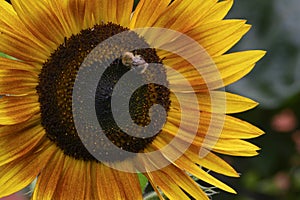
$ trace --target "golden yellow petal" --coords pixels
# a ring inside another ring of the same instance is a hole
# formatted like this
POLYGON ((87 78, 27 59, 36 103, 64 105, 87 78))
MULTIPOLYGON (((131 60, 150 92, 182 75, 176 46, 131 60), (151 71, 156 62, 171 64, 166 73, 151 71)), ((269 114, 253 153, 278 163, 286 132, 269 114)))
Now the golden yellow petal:
MULTIPOLYGON (((176 165, 180 168, 185 170, 194 175, 198 178, 204 181, 222 189, 228 192, 235 193, 233 189, 228 186, 207 173, 198 166, 197 166, 193 160, 196 160, 194 155, 192 160, 189 158, 193 156, 192 155, 188 149, 186 152, 182 152, 184 149, 184 141, 181 142, 183 143, 176 143, 176 147, 169 143, 172 138, 165 134, 156 138, 156 140, 160 140, 161 146, 169 145, 173 146, 173 151, 171 151, 165 152, 164 156, 167 158, 169 157, 170 159, 175 158, 176 155, 184 155, 175 161, 176 165)), ((228 169, 230 170, 225 172, 225 173, 235 177, 237 176, 236 172, 229 166, 224 165, 227 167, 224 169, 228 169)), ((213 167, 217 164, 211 166, 218 171, 220 171, 219 167, 213 167)), ((207 169, 210 169, 209 165, 207 169)))
POLYGON ((92 162, 87 162, 85 163, 86 167, 85 166, 86 170, 86 178, 85 180, 86 182, 85 186, 86 184, 85 193, 85 199, 96 199, 96 190, 92 187, 94 186, 93 183, 92 179, 94 178, 91 173, 92 171, 91 166, 92 168, 92 162))
POLYGON ((185 34, 187 35, 195 40, 207 51, 209 55, 213 57, 221 55, 230 49, 233 45, 237 43, 245 33, 249 31, 250 27, 251 26, 247 25, 245 20, 221 20, 223 21, 211 22, 213 23, 204 24, 194 28, 185 34))
MULTIPOLYGON (((125 27, 129 27, 130 23, 130 20, 132 12, 134 1, 132 0, 114 0, 116 8, 116 9, 115 13, 116 11, 117 21, 118 19, 117 24, 121 24, 120 25, 125 27)), ((110 0, 109 2, 111 2, 110 0)))
POLYGON ((258 128, 246 122, 230 116, 226 115, 226 116, 214 114, 214 121, 217 125, 216 127, 215 124, 211 123, 212 118, 211 120, 212 115, 209 113, 204 113, 204 112, 200 114, 200 122, 198 130, 198 135, 199 137, 203 137, 207 135, 207 133, 208 127, 215 128, 216 128, 216 130, 219 124, 223 124, 222 130, 221 134, 211 135, 209 136, 213 137, 228 138, 234 139, 235 138, 245 139, 257 137, 263 134, 264 132, 258 128))
POLYGON ((26 121, 40 111, 39 102, 38 104, 37 96, 33 95, 31 96, 20 97, 6 96, 0 98, 0 125, 11 125, 20 123, 26 121))
POLYGON ((261 59, 266 53, 265 51, 256 50, 252 50, 250 51, 246 51, 234 53, 227 54, 214 58, 214 60, 216 64, 217 65, 223 80, 225 86, 230 84, 240 79, 251 71, 257 61, 261 59))
POLYGON ((148 173, 144 173, 144 176, 147 177, 147 178, 149 182, 152 186, 152 187, 156 193, 159 199, 161 200, 165 200, 165 199, 162 195, 160 190, 159 190, 157 186, 149 176, 148 173))
POLYGON ((236 113, 246 111, 255 107, 259 104, 258 103, 248 98, 238 95, 230 93, 226 93, 226 113, 236 113))
MULTIPOLYGON (((92 10, 88 10, 87 8, 91 8, 91 2, 93 2, 94 1, 75 0, 70 0, 72 1, 68 1, 68 10, 70 13, 68 22, 69 21, 74 24, 77 28, 75 29, 80 30, 82 30, 88 28, 92 26, 91 22, 93 22, 92 18, 93 14, 92 15, 92 10)), ((63 9, 64 12, 66 12, 66 9, 63 9)), ((77 32, 76 30, 75 34, 77 32)))
POLYGON ((265 132, 260 129, 247 122, 231 116, 226 115, 228 116, 225 116, 225 121, 223 127, 222 132, 220 136, 222 138, 233 138, 248 139, 257 137, 262 135, 265 132))
POLYGON ((106 22, 110 22, 114 23, 119 24, 122 26, 129 27, 131 14, 132 12, 134 0, 112 0, 110 1, 92 1, 92 5, 94 5, 93 10, 94 15, 95 13, 95 18, 98 23, 101 23, 101 21, 106 22))
POLYGON ((92 163, 92 174, 95 187, 94 189, 96 190, 97 194, 97 199, 126 199, 125 191, 123 189, 119 184, 119 180, 118 178, 114 176, 114 172, 113 172, 115 169, 110 168, 102 164, 96 163, 92 163))
MULTIPOLYGON (((64 41, 64 37, 67 37, 65 38, 69 38, 72 34, 76 34, 80 32, 81 28, 77 25, 75 17, 71 14, 75 14, 73 13, 77 11, 72 7, 71 8, 72 3, 77 4, 75 3, 79 1, 73 1, 65 0, 67 1, 52 0, 54 1, 49 1, 49 3, 52 8, 55 12, 58 20, 62 26, 64 34, 62 35, 65 36, 62 38, 61 39, 61 43, 64 41)), ((79 24, 81 25, 83 19, 77 19, 79 24)))
POLYGON ((30 127, 34 127, 40 125, 40 115, 34 115, 32 118, 22 123, 17 124, 13 125, 0 125, 0 137, 4 137, 11 134, 16 134, 16 133, 25 131, 30 127))
POLYGON ((9 3, 5 1, 1 1, 0 4, 1 10, 2 10, 1 14, 3 11, 3 19, 2 17, 1 21, 8 22, 11 20, 13 20, 17 19, 14 17, 17 17, 15 12, 12 7, 9 3), (11 18, 12 16, 12 19, 11 18))
MULTIPOLYGON (((167 55, 166 59, 164 59, 164 64, 170 66, 183 76, 184 76, 186 80, 178 77, 177 73, 175 73, 171 70, 167 70, 167 74, 168 80, 170 84, 170 88, 176 92, 204 92, 210 90, 221 88, 230 84, 240 79, 244 76, 251 71, 257 61, 261 59, 265 55, 265 51, 253 50, 247 51, 227 54, 215 57, 213 59, 210 63, 205 62, 198 66, 193 66, 187 61, 177 55, 171 54, 167 55), (187 79, 192 87, 193 86, 194 91, 187 90, 185 82, 187 79)), ((166 54, 165 52, 159 50, 159 53, 166 54)), ((191 59, 196 59, 192 57, 191 59)))
POLYGON ((18 59, 31 62, 42 63, 46 60, 48 56, 50 51, 42 50, 41 48, 31 41, 30 36, 22 35, 18 35, 21 34, 16 32, 18 31, 13 31, 3 30, 2 31, 0 27, 0 32, 2 32, 0 39, 1 44, 0 51, 5 53, 18 59))
POLYGON ((1 45, 0 46, 0 51, 19 59, 27 61, 42 63, 47 57, 49 53, 47 43, 42 42, 28 31, 24 24, 20 20, 17 15, 12 6, 5 1, 0 1, 0 8, 1 12, 0 16, 0 36, 1 34, 0 41, 1 45))
MULTIPOLYGON (((111 12, 107 12, 108 7, 107 2, 109 1, 90 1, 78 0, 78 2, 82 2, 82 4, 85 4, 85 15, 84 19, 75 19, 77 18, 70 16, 66 18, 68 19, 67 21, 68 23, 71 19, 72 25, 72 26, 76 26, 76 20, 84 20, 86 25, 88 23, 90 27, 96 24, 96 23, 100 24, 104 22, 112 22, 114 18, 116 22, 116 17, 114 12, 114 16, 111 16, 112 18, 110 21, 107 16, 112 14, 111 12)), ((67 8, 71 11, 68 12, 72 12, 72 8, 67 8)), ((65 13, 65 9, 64 10, 63 8, 62 13, 65 13)), ((58 0, 58 4, 60 4, 59 2, 58 0)), ((72 1, 73 0, 69 1, 72 2, 72 1)))
POLYGON ((149 179, 151 184, 152 184, 153 188, 159 187, 159 188, 168 198, 174 200, 172 199, 188 200, 190 199, 181 189, 173 179, 171 176, 173 174, 167 174, 162 170, 164 169, 159 169, 161 170, 150 172, 148 172, 146 176, 149 179))
POLYGON ((242 156, 253 156, 257 154, 258 147, 240 139, 256 137, 263 134, 263 131, 248 123, 229 116, 218 116, 217 114, 214 120, 215 123, 211 123, 211 114, 207 113, 202 113, 200 116, 200 122, 196 136, 190 127, 196 126, 193 124, 189 124, 187 120, 183 126, 180 122, 180 117, 177 112, 173 112, 173 114, 169 115, 168 118, 167 126, 164 127, 164 136, 167 137, 172 138, 176 136, 184 142, 191 143, 197 147, 197 148, 202 147, 210 150, 211 149, 216 152, 225 154, 229 155, 242 156), (215 124, 219 124, 224 123, 223 128, 215 127, 215 124), (180 124, 180 127, 180 135, 176 135, 178 132, 178 128, 180 124), (209 128, 216 131, 208 132, 209 128))
MULTIPOLYGON (((200 109, 201 111, 210 112, 221 112, 230 114, 231 113, 236 113, 246 111, 255 107, 259 104, 248 98, 237 95, 230 93, 227 92, 225 93, 221 91, 212 91, 208 93, 197 93, 197 95, 199 102, 200 109), (212 98, 214 100, 211 102, 212 98), (214 103, 212 106, 212 102, 214 103)), ((187 97, 188 99, 188 94, 187 97)))
POLYGON ((184 125, 181 121, 181 116, 178 109, 171 107, 168 114, 167 122, 163 128, 163 130, 171 134, 176 135, 180 125, 181 132, 186 131, 184 135, 188 140, 194 138, 193 127, 198 126, 197 138, 193 139, 200 143, 204 140, 202 139, 208 135, 208 127, 212 130, 216 130, 215 136, 211 131, 209 137, 235 139, 233 138, 247 139, 257 137, 265 133, 262 130, 254 126, 249 123, 233 117, 227 115, 221 114, 214 114, 206 112, 201 112, 200 117, 199 124, 189 123, 189 118, 185 119, 184 125), (212 116, 213 120, 214 123, 212 123, 212 116))
POLYGON ((218 1, 214 0, 201 0, 197 1, 187 0, 179 0, 171 3, 171 5, 167 7, 164 11, 164 12, 155 22, 152 26, 155 27, 161 27, 170 29, 178 31, 184 33, 192 27, 196 25, 200 21, 202 16, 218 1))
POLYGON ((46 45, 47 45, 50 53, 57 48, 58 45, 61 44, 65 36, 63 27, 58 18, 55 11, 50 8, 53 8, 49 4, 50 1, 32 1, 12 0, 12 5, 14 9, 28 30, 37 38, 46 45))
POLYGON ((53 199, 84 199, 85 197, 85 190, 87 182, 86 181, 87 176, 86 172, 86 161, 80 160, 76 160, 73 158, 67 156, 65 157, 64 168, 63 172, 61 175, 56 188, 53 199), (77 185, 80 183, 80 186, 77 185))
POLYGON ((203 16, 201 20, 206 23, 209 23, 213 21, 217 21, 221 20, 226 16, 233 4, 233 0, 225 0, 220 2, 219 2, 213 6, 213 8, 208 11, 205 15, 206 16, 203 16))
MULTIPOLYGON (((59 21, 63 28, 63 32, 64 32, 63 36, 69 38, 72 34, 76 34, 80 32, 82 30, 87 28, 91 28, 92 26, 96 24, 95 19, 95 13, 93 13, 94 10, 99 8, 98 1, 94 1, 72 0, 68 0, 63 2, 55 0, 53 1, 49 1, 49 3, 53 8, 53 10, 55 10, 57 16, 57 20, 59 21)), ((61 38, 60 42, 63 42, 63 38, 61 38)))
MULTIPOLYGON (((207 129, 209 126, 211 121, 212 113, 208 113, 202 112, 200 114, 199 124, 194 124, 195 120, 195 116, 191 115, 187 115, 183 117, 185 117, 184 124, 181 119, 181 114, 178 110, 178 107, 177 109, 172 107, 169 111, 167 121, 171 123, 173 125, 179 127, 180 124, 180 129, 182 129, 193 134, 192 131, 193 131, 195 126, 197 127, 198 125, 198 132, 202 130, 206 133, 207 129)), ((220 116, 220 118, 218 122, 221 122, 223 114, 215 114, 214 113, 215 117, 220 116)))
POLYGON ((216 155, 204 149, 201 149, 205 155, 205 157, 200 157, 200 151, 199 153, 200 148, 201 147, 197 148, 193 145, 192 144, 188 150, 187 150, 183 156, 185 156, 189 158, 192 162, 196 163, 205 168, 224 175, 234 177, 239 177, 239 174, 226 162, 216 155))
POLYGON ((29 154, 25 157, 20 158, 0 167, 0 198, 7 196, 16 192, 22 189, 31 183, 38 175, 42 170, 57 148, 55 145, 46 140, 42 145, 36 148, 35 153, 29 154))
POLYGON ((133 173, 122 172, 117 170, 114 170, 113 172, 116 179, 117 180, 118 180, 120 187, 121 185, 122 190, 127 191, 125 192, 126 198, 126 199, 130 200, 131 199, 138 200, 142 200, 142 193, 139 181, 137 174, 133 173))
POLYGON ((198 184, 196 184, 194 180, 183 171, 174 165, 169 165, 169 166, 161 170, 165 173, 163 174, 169 175, 178 186, 184 190, 189 194, 196 199, 208 199, 208 197, 202 190, 198 184))
POLYGON ((64 156, 63 152, 58 149, 57 150, 49 161, 49 162, 45 164, 45 167, 38 177, 34 192, 32 198, 33 200, 48 199, 54 199, 53 196, 55 191, 57 187, 58 182, 62 175, 64 163, 65 158, 64 160, 65 154, 64 156))
POLYGON ((146 0, 140 0, 134 12, 132 18, 130 22, 130 29, 136 28, 151 27, 153 24, 160 16, 170 3, 170 0, 154 0, 150 1, 146 0))
POLYGON ((123 0, 112 0, 110 1, 103 1, 103 7, 102 5, 103 10, 97 10, 97 12, 104 12, 102 21, 103 20, 105 22, 112 22, 124 26, 128 27, 130 23, 130 18, 133 6, 134 1, 132 0, 127 0, 129 1, 123 0))
POLYGON ((236 193, 232 188, 218 180, 195 164, 185 156, 182 156, 182 157, 175 161, 175 164, 179 166, 180 168, 185 170, 201 180, 217 187, 225 191, 232 193, 236 193))
MULTIPOLYGON (((169 87, 172 91, 177 93, 198 92, 205 92, 209 91, 207 83, 200 75, 198 70, 194 68, 191 64, 184 60, 178 57, 179 58, 167 58, 164 60, 164 64, 168 66, 170 66, 178 72, 174 74, 173 70, 167 70, 167 76, 169 83, 169 87), (193 90, 188 89, 186 81, 190 82, 188 84, 193 87, 193 90), (179 73, 186 79, 179 78, 177 73, 179 73)), ((218 84, 218 88, 222 87, 222 84, 218 84)), ((215 75, 213 79, 217 78, 215 75)), ((219 80, 221 79, 220 77, 219 80)))
POLYGON ((23 70, 12 70, 0 69, 0 95, 10 94, 19 95, 31 94, 35 92, 35 87, 37 86, 38 82, 38 75, 35 73, 23 70))
POLYGON ((209 149, 209 148, 213 148, 213 151, 219 152, 217 151, 228 152, 227 154, 231 152, 245 152, 249 151, 250 152, 254 152, 261 149, 257 147, 257 146, 249 142, 243 140, 237 139, 226 139, 220 138, 213 147, 209 146, 211 145, 209 144, 204 143, 203 146, 209 149))
POLYGON ((24 78, 24 81, 35 83, 39 82, 38 81, 38 75, 36 73, 24 70, 8 69, 0 69, 0 77, 2 82, 9 81, 13 78, 24 78))
POLYGON ((214 152, 219 153, 224 155, 237 156, 248 157, 252 157, 258 155, 258 154, 257 150, 248 150, 242 151, 240 150, 236 151, 232 150, 230 151, 226 150, 222 150, 218 149, 219 150, 214 150, 214 152))
POLYGON ((18 86, 16 85, 0 84, 0 95, 10 95, 19 96, 30 95, 34 95, 36 93, 33 88, 34 88, 34 85, 30 84, 25 84, 27 83, 21 82, 23 83, 18 86))
POLYGON ((126 1, 124 0, 100 1, 69 0, 63 2, 56 0, 52 1, 49 1, 49 3, 52 8, 57 16, 57 21, 59 21, 62 26, 64 34, 62 38, 60 38, 59 43, 62 43, 64 37, 70 37, 73 34, 78 34, 82 29, 90 28, 96 24, 111 22, 127 27, 129 26, 130 18, 133 6, 133 0, 126 1))
MULTIPOLYGON (((0 57, 0 62, 1 70, 21 70, 30 72, 36 74, 39 74, 41 69, 41 66, 37 64, 33 63, 24 62, 16 60, 8 59, 9 58, 0 57)), ((38 75, 36 75, 37 78, 38 75)))
POLYGON ((35 147, 36 147, 43 137, 45 137, 45 133, 43 127, 39 125, 32 127, 28 127, 27 129, 23 130, 20 132, 16 132, 15 134, 11 134, 1 137, 0 138, 0 166, 1 166, 19 158, 26 155, 29 152, 35 147))
MULTIPOLYGON (((198 102, 199 110, 206 112, 219 113, 236 113, 245 111, 253 108, 258 105, 256 102, 250 99, 241 96, 226 92, 220 91, 211 91, 209 92, 203 93, 205 92, 193 94, 189 93, 181 93, 176 95, 182 97, 180 103, 176 101, 172 101, 172 106, 175 107, 185 106, 190 110, 195 110, 198 109, 194 107, 195 95, 197 96, 198 102)), ((175 98, 175 94, 171 94, 171 99, 175 98)))

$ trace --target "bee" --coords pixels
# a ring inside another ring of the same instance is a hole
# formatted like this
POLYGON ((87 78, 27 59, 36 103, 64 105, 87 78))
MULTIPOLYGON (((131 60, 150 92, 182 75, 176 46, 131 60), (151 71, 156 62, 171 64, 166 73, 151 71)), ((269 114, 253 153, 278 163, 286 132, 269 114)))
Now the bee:
POLYGON ((137 71, 141 74, 143 74, 146 70, 148 66, 148 63, 139 55, 134 55, 133 53, 129 52, 125 52, 122 56, 122 63, 123 65, 131 67, 132 69, 137 71))

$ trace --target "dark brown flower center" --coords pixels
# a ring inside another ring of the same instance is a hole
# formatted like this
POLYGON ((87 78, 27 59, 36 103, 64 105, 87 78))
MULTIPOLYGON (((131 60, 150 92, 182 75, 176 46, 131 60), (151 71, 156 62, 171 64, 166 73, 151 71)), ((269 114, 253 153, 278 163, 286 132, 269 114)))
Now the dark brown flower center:
MULTIPOLYGON (((96 25, 90 29, 83 30, 78 34, 65 39, 65 40, 43 65, 39 78, 39 83, 36 89, 39 96, 41 111, 42 125, 46 131, 47 137, 57 145, 67 155, 79 159, 89 161, 96 160, 85 147, 82 142, 75 127, 72 109, 72 98, 73 88, 77 73, 88 54, 99 44, 109 38, 119 33, 127 31, 125 40, 138 41, 150 47, 141 37, 125 28, 115 24, 108 23, 106 24, 96 25)), ((128 134, 118 126, 114 119, 112 112, 111 103, 112 94, 115 86, 118 81, 124 74, 133 69, 133 65, 125 63, 122 56, 115 59, 105 70, 99 80, 95 96, 95 108, 98 121, 105 135, 112 143, 108 144, 99 142, 97 145, 97 151, 104 151, 107 155, 107 161, 116 161, 120 160, 120 156, 113 155, 111 151, 110 145, 114 145, 126 151, 133 152, 141 152, 154 140, 158 133, 153 136, 145 138, 141 137, 136 137, 128 134)), ((138 126, 147 126, 150 122, 149 109, 155 104, 160 104, 167 112, 170 104, 169 97, 170 93, 166 86, 151 83, 140 87, 134 92, 130 98, 129 107, 129 112, 132 119, 138 126)), ((155 49, 149 48, 143 48, 128 52, 131 55, 139 55, 142 60, 137 62, 151 63, 161 63, 161 59, 157 55, 155 49)), ((163 80, 167 86, 168 84, 164 67, 158 65, 149 69, 152 73, 140 73, 140 78, 150 80, 163 80)), ((144 68, 138 69, 143 72, 144 68)), ((158 114, 157 118, 161 120, 158 114)), ((106 50, 111 52, 111 49, 106 50)), ((119 98, 122 98, 122 94, 119 98)))

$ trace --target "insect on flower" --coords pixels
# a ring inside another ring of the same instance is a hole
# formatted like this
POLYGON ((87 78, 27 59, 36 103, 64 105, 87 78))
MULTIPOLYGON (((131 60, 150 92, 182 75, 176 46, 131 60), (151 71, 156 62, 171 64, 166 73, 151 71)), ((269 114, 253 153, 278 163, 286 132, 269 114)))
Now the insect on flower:
POLYGON ((139 72, 137 73, 143 74, 146 70, 148 66, 148 63, 139 55, 134 55, 133 53, 129 52, 125 52, 122 56, 122 64, 126 65, 124 66, 128 66, 132 67, 133 70, 137 70, 139 72))

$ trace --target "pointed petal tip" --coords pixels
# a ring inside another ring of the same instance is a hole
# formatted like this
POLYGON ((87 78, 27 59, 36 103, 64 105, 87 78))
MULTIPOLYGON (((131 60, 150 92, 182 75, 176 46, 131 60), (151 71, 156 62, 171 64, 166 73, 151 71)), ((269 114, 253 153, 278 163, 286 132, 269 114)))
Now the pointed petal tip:
POLYGON ((257 60, 259 60, 264 57, 267 53, 267 51, 265 50, 249 50, 249 54, 250 52, 253 56, 257 57, 257 60))

